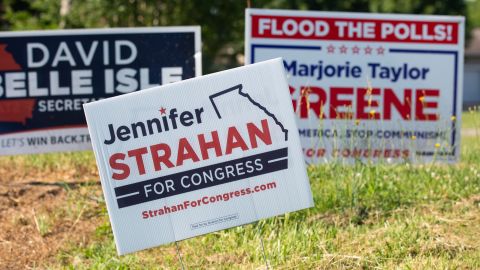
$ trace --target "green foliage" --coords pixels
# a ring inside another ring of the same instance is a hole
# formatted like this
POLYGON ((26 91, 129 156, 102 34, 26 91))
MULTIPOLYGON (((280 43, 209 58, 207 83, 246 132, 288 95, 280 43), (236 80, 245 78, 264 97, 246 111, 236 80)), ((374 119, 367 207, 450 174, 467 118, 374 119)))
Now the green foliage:
POLYGON ((442 1, 432 0, 424 0, 420 1, 416 0, 393 0, 389 1, 375 0, 371 0, 370 3, 370 10, 374 12, 402 13, 419 14, 426 14, 449 15, 466 15, 466 2, 459 0, 446 0, 442 1))
POLYGON ((9 24, 11 30, 47 29, 57 29, 60 22, 58 14, 60 7, 60 1, 44 0, 27 1, 23 0, 4 0, 5 12, 4 18, 9 24))
MULTIPOLYGON (((209 73, 240 65, 243 53, 244 33, 244 11, 248 1, 238 0, 204 0, 200 1, 186 0, 167 0, 163 1, 153 0, 71 0, 3 0, 0 9, 5 11, 0 21, 4 29, 15 30, 69 28, 137 27, 145 26, 201 25, 202 29, 204 73, 209 73)), ((404 1, 394 0, 354 0, 342 1, 320 0, 251 0, 252 7, 331 11, 377 12, 400 13, 460 15, 466 15, 467 7, 464 1, 458 0, 408 0, 404 1)), ((470 5, 468 10, 475 17, 476 6, 470 5)))
POLYGON ((462 128, 475 130, 477 133, 476 135, 480 136, 480 106, 475 106, 468 108, 468 114, 467 112, 462 115, 462 128))
POLYGON ((473 27, 480 27, 480 1, 478 0, 471 0, 467 1, 467 7, 469 20, 473 27))

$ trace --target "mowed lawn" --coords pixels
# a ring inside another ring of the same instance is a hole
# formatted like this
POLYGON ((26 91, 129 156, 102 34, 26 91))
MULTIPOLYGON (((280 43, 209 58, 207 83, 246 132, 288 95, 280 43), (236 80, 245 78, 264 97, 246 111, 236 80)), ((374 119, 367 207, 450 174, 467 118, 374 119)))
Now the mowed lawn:
MULTIPOLYGON (((463 114, 461 162, 454 165, 431 164, 363 165, 345 166, 337 163, 308 168, 315 204, 314 208, 289 214, 179 242, 180 251, 186 269, 265 269, 260 239, 263 241, 269 266, 275 269, 349 269, 353 268, 384 269, 480 269, 480 134, 474 131, 480 126, 480 113, 476 111, 463 114)), ((0 157, 0 182, 10 194, 22 185, 31 187, 25 194, 36 192, 33 187, 55 186, 56 193, 36 197, 29 202, 23 194, 13 198, 17 203, 0 208, 0 226, 6 228, 0 235, 0 268, 20 268, 24 266, 57 269, 69 268, 76 269, 177 269, 181 267, 178 260, 175 245, 171 244, 121 257, 117 255, 92 152, 10 157, 0 157), (40 251, 36 256, 30 254, 36 247, 40 251), (27 259, 21 259, 20 249, 27 259)))

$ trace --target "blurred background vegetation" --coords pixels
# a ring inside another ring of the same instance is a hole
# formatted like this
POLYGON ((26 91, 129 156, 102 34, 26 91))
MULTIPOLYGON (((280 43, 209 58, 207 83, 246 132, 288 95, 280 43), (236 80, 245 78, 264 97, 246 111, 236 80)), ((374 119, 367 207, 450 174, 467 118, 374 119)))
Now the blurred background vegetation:
POLYGON ((243 64, 244 24, 244 10, 248 4, 255 8, 265 8, 334 11, 393 13, 457 15, 467 16, 467 39, 472 28, 480 25, 480 0, 203 0, 199 1, 191 0, 0 0, 0 27, 3 31, 18 30, 71 28, 125 27, 191 25, 201 25, 202 29, 203 53, 203 69, 205 74, 243 64))

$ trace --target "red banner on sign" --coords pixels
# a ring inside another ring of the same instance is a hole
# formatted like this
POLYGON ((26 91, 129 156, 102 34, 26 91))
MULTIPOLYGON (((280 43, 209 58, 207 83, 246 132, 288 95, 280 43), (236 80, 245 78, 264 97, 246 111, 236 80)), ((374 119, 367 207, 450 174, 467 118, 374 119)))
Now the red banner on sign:
POLYGON ((318 40, 367 41, 419 43, 450 44, 458 44, 458 34, 459 24, 455 22, 418 21, 400 20, 383 20, 339 18, 284 16, 262 15, 252 15, 252 37, 257 38, 294 39, 318 40))

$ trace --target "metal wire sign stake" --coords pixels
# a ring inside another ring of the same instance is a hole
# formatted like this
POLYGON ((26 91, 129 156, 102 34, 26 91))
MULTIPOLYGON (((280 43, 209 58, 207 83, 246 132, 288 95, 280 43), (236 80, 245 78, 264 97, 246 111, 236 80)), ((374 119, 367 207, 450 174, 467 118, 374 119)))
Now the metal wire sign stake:
POLYGON ((263 239, 260 228, 259 223, 258 221, 256 225, 258 232, 260 241, 263 257, 265 264, 267 270, 270 269, 267 258, 263 241, 263 239))
POLYGON ((183 262, 181 254, 179 248, 178 242, 176 240, 175 242, 177 254, 178 257, 181 265, 181 269, 184 270, 186 269, 183 262))

